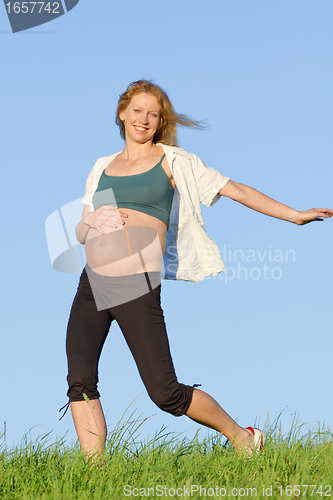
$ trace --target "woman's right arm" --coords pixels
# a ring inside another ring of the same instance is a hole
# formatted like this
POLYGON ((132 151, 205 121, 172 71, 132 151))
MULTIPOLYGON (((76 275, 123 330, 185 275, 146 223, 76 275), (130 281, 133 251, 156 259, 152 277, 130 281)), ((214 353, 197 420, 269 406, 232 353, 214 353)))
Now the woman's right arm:
POLYGON ((90 226, 86 223, 84 221, 86 214, 90 212, 90 207, 87 205, 85 205, 83 211, 82 217, 80 222, 77 224, 76 229, 76 239, 83 245, 85 244, 86 238, 90 228, 90 226))
POLYGON ((90 210, 90 206, 85 205, 82 216, 81 221, 77 224, 76 229, 76 237, 79 242, 84 246, 86 239, 87 235, 90 229, 96 229, 101 235, 105 234, 101 226, 103 225, 111 227, 116 228, 120 225, 124 225, 124 221, 120 217, 128 217, 126 213, 119 212, 118 208, 110 205, 103 206, 96 210, 92 212, 90 210))

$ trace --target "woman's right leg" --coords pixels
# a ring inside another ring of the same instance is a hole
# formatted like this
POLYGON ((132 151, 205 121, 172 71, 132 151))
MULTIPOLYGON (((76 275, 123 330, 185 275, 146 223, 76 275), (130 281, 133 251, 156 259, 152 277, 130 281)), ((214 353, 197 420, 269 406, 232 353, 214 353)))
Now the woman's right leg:
POLYGON ((101 404, 99 399, 94 400, 71 402, 71 411, 75 427, 81 447, 82 451, 87 458, 96 455, 102 457, 107 433, 106 424, 101 404))
POLYGON ((83 453, 89 456, 96 454, 102 455, 106 436, 106 425, 101 405, 99 399, 100 395, 97 389, 98 377, 98 364, 102 348, 105 341, 113 318, 108 310, 97 311, 95 302, 87 276, 83 272, 81 276, 77 293, 74 299, 68 324, 66 344, 66 349, 68 361, 68 382, 69 388, 68 393, 75 427, 83 453))

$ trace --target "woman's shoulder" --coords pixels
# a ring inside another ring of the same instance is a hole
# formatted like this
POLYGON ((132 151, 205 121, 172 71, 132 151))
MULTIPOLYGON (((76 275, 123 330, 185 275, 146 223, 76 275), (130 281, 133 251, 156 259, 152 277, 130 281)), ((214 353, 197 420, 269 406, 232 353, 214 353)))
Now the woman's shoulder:
POLYGON ((119 152, 112 154, 111 155, 98 158, 95 164, 96 165, 103 163, 110 162, 117 156, 121 153, 119 152))
POLYGON ((177 146, 171 146, 160 143, 156 144, 162 147, 165 153, 171 155, 179 155, 186 158, 190 160, 191 160, 198 157, 194 154, 187 151, 181 147, 177 146))
POLYGON ((98 158, 93 167, 90 173, 90 175, 94 175, 100 171, 104 170, 107 165, 121 152, 117 152, 119 153, 111 154, 111 155, 98 158))

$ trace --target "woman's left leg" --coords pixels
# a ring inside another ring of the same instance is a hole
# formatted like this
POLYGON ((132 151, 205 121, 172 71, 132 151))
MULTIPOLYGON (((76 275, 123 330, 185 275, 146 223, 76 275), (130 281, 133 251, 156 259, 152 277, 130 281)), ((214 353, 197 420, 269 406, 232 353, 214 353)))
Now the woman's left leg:
POLYGON ((238 425, 223 409, 211 396, 201 390, 195 389, 193 395, 191 403, 186 415, 190 418, 198 423, 206 426, 220 432, 227 437, 237 451, 241 451, 242 449, 251 448, 254 444, 254 439, 252 433, 248 430, 238 425))
POLYGON ((135 360, 141 377, 152 400, 163 410, 176 416, 186 415, 197 422, 224 434, 229 439, 236 449, 253 445, 254 439, 249 431, 239 426, 218 404, 214 399, 204 392, 178 382, 173 365, 165 325, 163 312, 160 305, 160 286, 148 293, 130 302, 113 308, 111 313, 118 323, 135 360))

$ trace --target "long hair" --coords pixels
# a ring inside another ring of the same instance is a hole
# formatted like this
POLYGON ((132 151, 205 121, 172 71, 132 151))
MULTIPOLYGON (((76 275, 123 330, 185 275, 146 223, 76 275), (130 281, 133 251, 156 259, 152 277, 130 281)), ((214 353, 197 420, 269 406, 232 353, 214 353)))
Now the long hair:
POLYGON ((172 146, 178 146, 177 135, 177 124, 187 127, 203 127, 199 122, 191 119, 181 114, 176 113, 167 95, 161 88, 150 81, 146 80, 139 80, 130 84, 124 93, 120 95, 118 102, 116 113, 116 123, 119 127, 121 136, 125 141, 125 128, 124 123, 119 119, 119 114, 125 110, 134 96, 141 93, 145 93, 153 95, 156 97, 161 108, 160 117, 161 115, 161 123, 153 138, 153 143, 161 143, 172 146))

